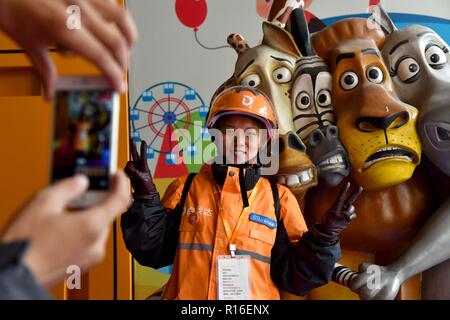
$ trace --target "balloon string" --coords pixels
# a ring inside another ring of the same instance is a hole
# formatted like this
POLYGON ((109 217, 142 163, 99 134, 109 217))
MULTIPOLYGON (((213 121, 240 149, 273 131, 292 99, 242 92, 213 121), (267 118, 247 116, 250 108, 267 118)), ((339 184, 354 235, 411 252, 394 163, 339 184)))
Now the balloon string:
POLYGON ((229 45, 225 45, 216 47, 208 47, 202 44, 199 40, 197 35, 197 31, 194 30, 194 33, 196 41, 199 45, 205 49, 210 50, 215 50, 225 48, 233 48, 229 45))

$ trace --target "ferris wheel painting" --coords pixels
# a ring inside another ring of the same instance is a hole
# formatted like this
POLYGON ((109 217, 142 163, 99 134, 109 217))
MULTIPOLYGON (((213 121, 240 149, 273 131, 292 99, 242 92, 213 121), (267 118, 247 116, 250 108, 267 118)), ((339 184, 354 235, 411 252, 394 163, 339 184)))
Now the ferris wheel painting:
POLYGON ((181 176, 191 172, 198 172, 207 159, 203 159, 203 150, 211 143, 208 131, 205 126, 206 118, 209 109, 198 92, 188 85, 176 82, 161 82, 144 90, 130 110, 131 138, 134 142, 140 142, 144 139, 147 143, 147 155, 149 167, 152 171, 154 178, 172 178, 181 176), (176 139, 177 132, 184 132, 182 139, 176 139))

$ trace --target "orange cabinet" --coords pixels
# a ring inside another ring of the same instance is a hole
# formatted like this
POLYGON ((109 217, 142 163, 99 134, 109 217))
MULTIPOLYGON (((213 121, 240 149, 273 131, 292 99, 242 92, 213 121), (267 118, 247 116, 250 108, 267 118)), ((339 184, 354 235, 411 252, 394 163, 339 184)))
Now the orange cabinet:
POLYGON ((12 40, 4 34, 1 31, 0 34, 0 50, 4 50, 2 51, 9 50, 17 50, 21 48, 12 40))

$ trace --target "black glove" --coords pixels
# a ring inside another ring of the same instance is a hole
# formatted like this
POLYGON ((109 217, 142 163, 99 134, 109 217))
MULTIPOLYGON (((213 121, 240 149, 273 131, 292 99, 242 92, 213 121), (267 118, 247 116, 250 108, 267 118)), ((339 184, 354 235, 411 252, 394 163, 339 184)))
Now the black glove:
POLYGON ((141 141, 141 152, 140 157, 137 151, 135 143, 131 140, 130 145, 132 157, 133 161, 128 161, 126 165, 124 170, 130 179, 132 186, 134 190, 133 197, 136 200, 151 200, 155 199, 155 196, 159 198, 159 194, 153 182, 152 176, 147 163, 147 145, 145 141, 141 141))
POLYGON ((351 184, 347 182, 340 192, 335 202, 328 211, 324 215, 320 224, 316 224, 311 231, 312 236, 316 240, 332 244, 337 242, 341 233, 345 230, 352 220, 356 218, 355 207, 352 205, 364 189, 359 187, 351 193, 349 197, 345 200, 345 196, 350 188, 351 184))

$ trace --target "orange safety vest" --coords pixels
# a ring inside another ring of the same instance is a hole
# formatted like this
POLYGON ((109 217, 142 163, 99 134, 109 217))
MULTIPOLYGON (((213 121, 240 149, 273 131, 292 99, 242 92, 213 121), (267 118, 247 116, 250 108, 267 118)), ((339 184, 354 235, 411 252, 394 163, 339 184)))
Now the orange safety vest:
MULTIPOLYGON (((239 185, 239 168, 229 167, 225 181, 221 189, 216 183, 211 173, 202 172, 196 175, 189 189, 184 206, 179 231, 179 241, 172 274, 164 290, 162 299, 217 299, 217 257, 223 255, 230 255, 228 235, 241 219, 235 234, 236 255, 247 255, 251 256, 249 269, 250 279, 250 290, 252 299, 280 299, 280 294, 270 275, 271 250, 275 242, 277 228, 272 222, 276 222, 276 217, 270 182, 266 179, 261 177, 249 195, 249 207, 244 210, 239 185), (262 219, 250 219, 251 214, 262 216, 262 219)), ((302 213, 295 197, 286 187, 278 185, 280 204, 280 220, 283 220, 289 238, 294 245, 307 229, 302 213)), ((165 208, 174 209, 180 201, 187 175, 174 181, 168 188, 163 198, 162 202, 165 208)))

